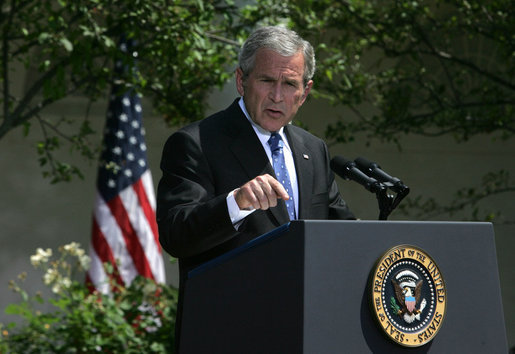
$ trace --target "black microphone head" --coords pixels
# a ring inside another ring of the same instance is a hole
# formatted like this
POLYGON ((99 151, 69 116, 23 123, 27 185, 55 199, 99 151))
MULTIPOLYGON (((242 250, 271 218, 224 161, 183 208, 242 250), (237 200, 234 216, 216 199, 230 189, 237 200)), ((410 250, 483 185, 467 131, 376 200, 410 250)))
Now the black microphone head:
POLYGON ((385 189, 385 187, 375 179, 368 176, 358 169, 353 161, 347 159, 341 156, 335 156, 330 162, 330 166, 333 171, 341 177, 348 180, 353 180, 357 182, 363 186, 368 190, 375 193, 381 191, 385 189))
POLYGON ((331 159, 330 164, 330 168, 335 172, 340 175, 345 174, 344 170, 345 171, 350 168, 355 167, 355 165, 353 161, 347 159, 342 156, 336 156, 331 159))
POLYGON ((342 156, 336 156, 331 159, 330 164, 330 168, 337 174, 342 177, 346 179, 348 179, 348 171, 350 168, 355 167, 355 165, 353 161, 347 159, 342 156))
POLYGON ((356 165, 360 170, 364 171, 372 169, 376 167, 381 168, 374 162, 370 161, 365 158, 361 157, 357 157, 354 161, 356 165))
POLYGON ((393 190, 398 193, 402 191, 407 188, 400 179, 391 176, 382 170, 380 166, 376 163, 368 160, 362 157, 355 158, 355 163, 358 168, 369 176, 374 178, 381 182, 387 183, 387 186, 393 190))
POLYGON ((353 161, 345 158, 346 157, 340 156, 336 156, 332 158, 330 162, 330 166, 331 168, 336 167, 336 168, 344 166, 347 167, 353 166, 355 165, 353 161))

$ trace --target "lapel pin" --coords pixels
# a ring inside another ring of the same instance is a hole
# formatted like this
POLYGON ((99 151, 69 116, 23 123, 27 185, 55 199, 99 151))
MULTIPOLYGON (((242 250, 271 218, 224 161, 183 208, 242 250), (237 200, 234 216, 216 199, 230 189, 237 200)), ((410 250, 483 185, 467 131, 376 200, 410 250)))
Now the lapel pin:
POLYGON ((307 154, 303 154, 303 158, 307 160, 309 160, 309 156, 307 154))

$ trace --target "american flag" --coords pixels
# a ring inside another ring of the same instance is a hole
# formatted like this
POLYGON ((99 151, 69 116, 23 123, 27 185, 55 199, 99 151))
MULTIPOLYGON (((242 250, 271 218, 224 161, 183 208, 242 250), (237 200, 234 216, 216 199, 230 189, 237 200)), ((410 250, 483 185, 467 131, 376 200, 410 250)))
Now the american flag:
MULTIPOLYGON (((91 265, 86 280, 91 290, 95 289, 106 294, 110 291, 109 278, 121 285, 128 285, 138 274, 161 283, 165 282, 164 266, 155 217, 155 199, 153 183, 146 156, 145 133, 142 123, 142 110, 140 97, 132 89, 121 94, 119 88, 114 85, 108 108, 103 145, 97 179, 97 191, 93 215, 92 236, 90 248, 91 265), (107 261, 113 268, 113 274, 107 274, 104 265, 107 261)), ((130 51, 130 47, 122 43, 121 48, 123 52, 130 51)), ((118 61, 116 70, 128 70, 118 61)))

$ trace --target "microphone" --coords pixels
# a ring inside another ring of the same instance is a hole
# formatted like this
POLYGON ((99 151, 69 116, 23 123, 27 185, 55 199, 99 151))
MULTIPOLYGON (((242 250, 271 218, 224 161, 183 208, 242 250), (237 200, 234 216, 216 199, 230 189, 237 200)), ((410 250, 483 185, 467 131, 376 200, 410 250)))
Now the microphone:
POLYGON ((353 180, 357 182, 363 186, 369 191, 375 193, 382 190, 387 189, 383 185, 374 178, 368 176, 358 169, 353 161, 348 160, 341 156, 335 156, 330 162, 330 166, 333 171, 338 175, 343 178, 349 180, 353 180))
POLYGON ((369 176, 376 179, 381 182, 386 182, 388 187, 390 187, 394 192, 399 193, 403 193, 410 189, 398 178, 393 177, 383 171, 379 165, 366 159, 362 157, 358 157, 355 161, 355 163, 359 169, 369 176))

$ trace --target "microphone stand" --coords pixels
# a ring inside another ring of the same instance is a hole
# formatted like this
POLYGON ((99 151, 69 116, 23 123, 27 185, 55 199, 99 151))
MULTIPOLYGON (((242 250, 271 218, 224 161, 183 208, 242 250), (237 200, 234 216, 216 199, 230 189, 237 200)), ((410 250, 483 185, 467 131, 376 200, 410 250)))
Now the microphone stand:
POLYGON ((398 206, 401 201, 409 192, 409 187, 402 184, 398 185, 395 185, 390 182, 381 182, 381 184, 397 192, 396 196, 389 194, 387 188, 381 188, 376 191, 376 199, 377 197, 380 212, 379 215, 378 220, 387 220, 387 218, 394 209, 398 206))

